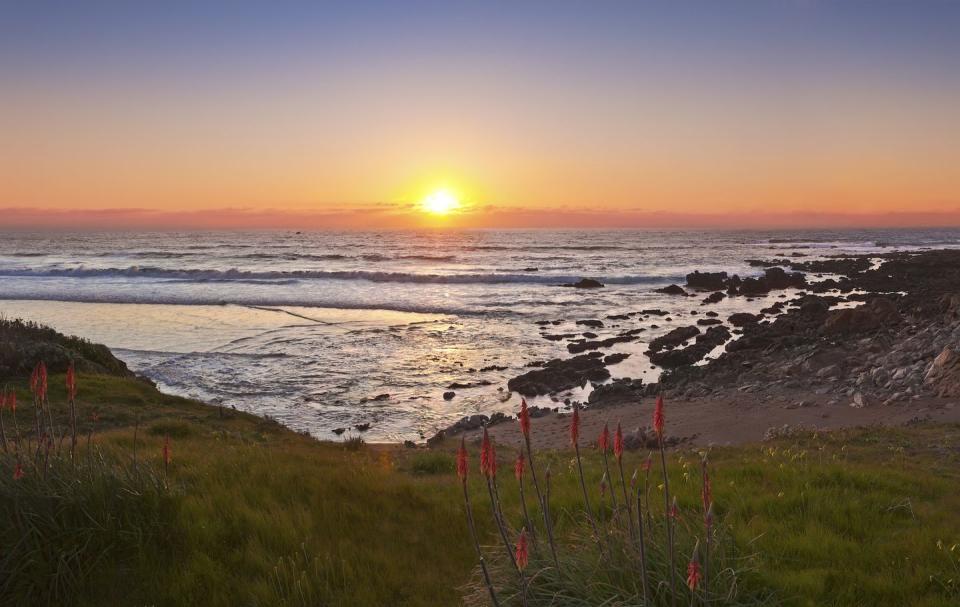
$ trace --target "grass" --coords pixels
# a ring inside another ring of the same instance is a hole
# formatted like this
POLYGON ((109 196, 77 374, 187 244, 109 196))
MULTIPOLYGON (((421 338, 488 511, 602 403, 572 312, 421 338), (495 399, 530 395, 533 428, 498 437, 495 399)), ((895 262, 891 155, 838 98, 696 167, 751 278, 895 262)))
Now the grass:
MULTIPOLYGON (((451 445, 432 450, 372 445, 317 442, 264 419, 161 394, 146 383, 124 378, 81 374, 79 400, 83 456, 75 471, 69 461, 56 461, 45 475, 28 464, 24 479, 13 481, 14 456, 0 458, 0 604, 21 605, 451 605, 472 601, 478 577, 475 552, 469 542, 451 445), (169 435, 173 451, 168 480, 163 477, 161 456, 164 437, 169 435), (99 415, 89 456, 85 436, 95 426, 88 415, 95 408, 99 415), (132 462, 134 427, 139 421, 136 467, 132 462)), ((772 593, 786 605, 956 605, 960 600, 958 563, 960 530, 960 427, 921 425, 894 430, 869 429, 820 435, 806 434, 761 445, 710 450, 716 508, 737 558, 746 559, 740 586, 748 598, 772 593)), ((597 552, 584 537, 581 494, 572 452, 537 453, 539 469, 550 463, 553 474, 553 509, 559 542, 581 557, 574 571, 583 581, 595 579, 597 552)), ((671 490, 679 499, 681 520, 697 520, 699 503, 698 453, 682 450, 671 454, 671 490)), ((471 445, 471 495, 485 553, 497 559, 503 553, 477 469, 477 445, 471 445)), ((502 449, 500 491, 509 527, 519 529, 522 520, 508 449, 502 449)), ((584 472, 594 501, 603 465, 594 452, 584 448, 584 472)), ((50 375, 50 398, 57 419, 65 419, 63 375, 50 375)), ((30 426, 29 397, 22 382, 17 383, 21 431, 30 426)), ((624 458, 628 477, 647 455, 633 452, 624 458)), ((610 585, 632 583, 628 572, 606 572, 610 585)), ((662 498, 653 486, 651 511, 662 514, 662 498)), ((598 518, 611 517, 609 506, 596 504, 598 518)), ((9 411, 4 412, 8 438, 12 435, 9 411)))

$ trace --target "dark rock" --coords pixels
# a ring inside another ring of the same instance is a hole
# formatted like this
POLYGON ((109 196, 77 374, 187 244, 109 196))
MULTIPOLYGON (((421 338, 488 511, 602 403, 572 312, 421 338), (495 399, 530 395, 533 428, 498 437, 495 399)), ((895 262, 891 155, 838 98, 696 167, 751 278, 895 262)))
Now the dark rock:
POLYGON ((749 277, 744 279, 739 288, 740 294, 747 295, 751 295, 764 294, 769 292, 770 288, 766 281, 762 278, 755 278, 749 277))
POLYGON ((585 332, 581 334, 583 338, 590 339, 594 339, 598 337, 599 336, 595 333, 591 332, 585 332))
POLYGON ((567 345, 567 350, 572 354, 579 354, 591 350, 596 350, 602 347, 602 343, 599 341, 593 341, 577 340, 579 341, 572 342, 567 345))
POLYGON ((669 312, 659 309, 645 309, 641 311, 641 314, 647 315, 660 316, 665 316, 669 314, 669 312))
POLYGON ((783 265, 784 261, 780 260, 767 260, 749 259, 745 261, 752 267, 771 267, 783 265))
POLYGON ((712 293, 707 297, 703 299, 701 303, 704 305, 710 304, 717 303, 726 297, 727 295, 720 291, 712 293))
POLYGON ((960 318, 960 294, 949 294, 941 297, 939 303, 941 311, 948 316, 952 318, 960 318))
POLYGON ((715 326, 709 328, 705 333, 697 336, 695 343, 683 348, 678 348, 663 352, 652 352, 648 354, 652 363, 667 368, 672 368, 691 365, 701 360, 715 348, 730 339, 731 335, 730 331, 724 326, 715 326))
POLYGON ((960 355, 947 345, 930 365, 924 377, 924 384, 933 390, 939 396, 944 398, 953 397, 960 397, 960 355))
POLYGON ((629 319, 629 315, 621 314, 617 315, 609 315, 605 318, 612 320, 627 320, 629 319))
POLYGON ((686 296, 687 292, 681 287, 675 284, 668 285, 670 286, 654 290, 656 292, 671 295, 677 295, 686 296))
POLYGON ((604 327, 604 323, 602 321, 595 319, 586 319, 584 320, 577 320, 575 324, 595 328, 600 328, 604 327))
POLYGON ((507 369, 507 366, 493 365, 489 365, 481 368, 479 371, 482 372, 499 371, 503 371, 507 369))
POLYGON ((566 360, 556 359, 547 362, 540 368, 528 372, 509 380, 508 389, 526 396, 532 396, 544 394, 550 394, 582 386, 589 381, 604 381, 610 377, 609 371, 605 367, 601 357, 586 355, 581 355, 566 360))
POLYGON ((573 333, 566 333, 564 334, 542 334, 541 337, 550 341, 560 341, 564 339, 568 339, 577 336, 573 333))
POLYGON ((613 353, 603 358, 604 365, 611 365, 616 364, 630 357, 630 353, 613 353))
POLYGON ((443 394, 443 399, 447 401, 452 400, 456 395, 455 391, 450 390, 452 391, 445 391, 443 394))
POLYGON ((716 318, 706 318, 697 320, 697 325, 702 326, 710 326, 715 325, 722 324, 722 321, 716 318))
MULTIPOLYGON (((634 431, 626 433, 623 438, 624 448, 630 451, 634 451, 640 449, 651 450, 659 448, 659 439, 656 433, 650 428, 639 428, 634 431)), ((677 437, 663 437, 664 446, 675 446, 681 442, 677 437)))
POLYGON ((337 427, 339 428, 335 428, 331 431, 336 435, 339 436, 346 432, 346 428, 342 427, 337 427))
POLYGON ((788 273, 778 266, 773 268, 768 268, 765 272, 764 279, 770 290, 776 290, 790 288, 805 288, 807 284, 805 277, 802 273, 798 272, 788 273))
POLYGON ((361 423, 354 426, 354 428, 359 432, 363 432, 367 431, 371 427, 371 423, 361 423))
POLYGON ((895 304, 886 298, 875 298, 871 302, 859 307, 831 311, 823 324, 823 334, 830 335, 869 332, 898 323, 901 319, 900 315, 895 304))
POLYGON ((700 330, 695 326, 677 327, 666 334, 651 341, 649 347, 651 351, 656 352, 669 347, 675 347, 695 336, 700 334, 700 330))
POLYGON ((465 389, 482 386, 487 386, 493 383, 488 380, 479 380, 481 381, 465 383, 455 382, 448 385, 447 388, 452 391, 454 390, 465 389))
POLYGON ((605 285, 594 279, 584 278, 575 283, 565 283, 558 286, 564 287, 586 289, 603 288, 605 285))
POLYGON ((703 273, 696 271, 686 275, 686 282, 687 286, 693 288, 701 290, 717 291, 725 288, 725 283, 728 277, 726 272, 703 273))
POLYGON ((758 322, 762 319, 762 316, 743 312, 731 314, 728 320, 731 324, 737 327, 741 327, 758 322))
POLYGON ((596 386, 588 398, 588 403, 591 408, 598 408, 639 403, 644 394, 644 385, 642 380, 636 380, 620 379, 607 384, 596 386))

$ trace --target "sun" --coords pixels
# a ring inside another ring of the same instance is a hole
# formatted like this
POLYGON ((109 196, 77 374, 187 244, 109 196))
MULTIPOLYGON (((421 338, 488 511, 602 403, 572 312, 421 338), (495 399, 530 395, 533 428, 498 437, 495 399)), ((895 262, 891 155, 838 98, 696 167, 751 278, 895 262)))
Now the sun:
POLYGON ((457 209, 461 206, 455 195, 448 191, 441 189, 433 192, 426 196, 421 203, 423 211, 431 214, 440 215, 446 215, 457 209))

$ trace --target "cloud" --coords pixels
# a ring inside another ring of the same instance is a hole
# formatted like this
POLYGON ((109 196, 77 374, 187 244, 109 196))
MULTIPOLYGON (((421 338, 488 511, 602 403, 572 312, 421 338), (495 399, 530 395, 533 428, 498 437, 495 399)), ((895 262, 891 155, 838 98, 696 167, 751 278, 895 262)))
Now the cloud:
POLYGON ((171 211, 143 208, 70 209, 14 207, 0 208, 0 227, 8 229, 97 230, 291 229, 297 230, 348 229, 388 229, 434 227, 467 228, 646 228, 679 229, 815 228, 880 228, 960 226, 960 207, 941 211, 856 213, 788 212, 683 213, 634 209, 620 211, 598 208, 572 209, 568 207, 534 208, 488 205, 480 205, 460 214, 442 218, 426 216, 410 206, 391 203, 373 203, 368 205, 335 207, 318 210, 262 209, 240 207, 171 211))

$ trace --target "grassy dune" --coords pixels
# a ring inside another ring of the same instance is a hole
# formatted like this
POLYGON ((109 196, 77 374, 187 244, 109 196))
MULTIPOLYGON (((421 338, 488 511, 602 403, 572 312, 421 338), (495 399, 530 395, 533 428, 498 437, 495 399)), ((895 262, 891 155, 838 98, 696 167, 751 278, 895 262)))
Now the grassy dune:
MULTIPOLYGON (((14 455, 0 456, 0 519, 10 522, 0 527, 0 604, 155 605, 450 605, 477 597, 475 558, 467 533, 451 444, 436 450, 320 443, 253 416, 164 395, 142 382, 126 378, 80 375, 81 457, 75 467, 67 458, 55 459, 46 473, 27 463, 24 478, 13 480, 14 455), (163 473, 162 444, 169 435, 173 454, 168 476, 163 473), (92 410, 99 414, 91 445, 86 447, 92 410), (137 455, 134 463, 134 428, 138 418, 137 455)), ((754 446, 711 450, 717 512, 745 560, 740 583, 747 594, 771 591, 787 605, 956 605, 960 599, 960 546, 960 491, 960 426, 918 426, 896 430, 864 430, 818 436, 805 435, 754 446)), ((563 544, 583 532, 580 488, 570 452, 541 453, 537 467, 552 464, 558 536, 563 544)), ((696 525, 699 490, 696 453, 681 451, 671 455, 672 488, 679 498, 682 524, 696 525)), ((491 520, 487 493, 478 480, 476 446, 472 446, 471 493, 486 551, 496 567, 504 555, 491 520)), ((501 493, 511 526, 521 527, 511 450, 501 445, 501 493)), ((50 397, 56 420, 65 419, 63 376, 50 377, 50 397)), ((25 384, 20 382, 18 414, 22 431, 29 427, 32 414, 25 384)), ((586 448, 585 473, 594 491, 602 473, 599 458, 586 448)), ((628 476, 647 454, 634 452, 625 458, 628 476)), ((650 499, 655 515, 663 510, 656 485, 650 499)), ((12 435, 10 411, 3 412, 8 441, 12 435)), ((585 549, 576 555, 592 564, 597 556, 585 549)), ((611 516, 608 506, 598 516, 611 516)))

